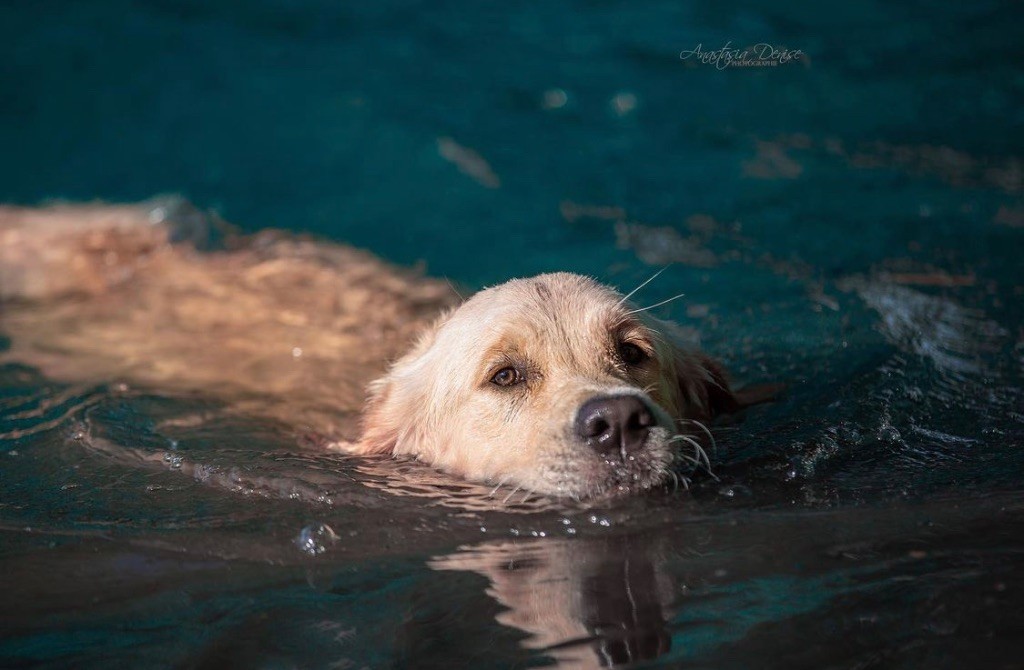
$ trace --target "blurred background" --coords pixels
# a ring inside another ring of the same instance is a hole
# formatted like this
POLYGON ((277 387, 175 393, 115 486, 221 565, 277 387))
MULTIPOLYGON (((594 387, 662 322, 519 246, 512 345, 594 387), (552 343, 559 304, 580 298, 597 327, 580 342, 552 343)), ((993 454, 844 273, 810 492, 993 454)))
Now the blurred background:
MULTIPOLYGON (((808 261, 823 273, 861 270, 885 254, 941 254, 950 271, 961 271, 965 253, 983 254, 1020 241, 1023 137, 1021 9, 1017 3, 850 3, 827 7, 815 2, 654 2, 503 3, 333 2, 323 0, 228 2, 142 1, 4 3, 0 10, 4 65, 0 73, 0 200, 31 204, 46 199, 133 201, 174 192, 250 231, 275 225, 361 245, 402 264, 425 260, 429 271, 475 285, 550 269, 570 269, 606 276, 634 260, 616 237, 613 221, 621 219, 691 234, 687 221, 696 214, 741 231, 760 253, 808 261), (716 68, 679 55, 700 45, 712 51, 729 43, 735 48, 761 43, 802 51, 807 57, 781 66, 716 68), (581 211, 571 205, 618 210, 581 211)), ((710 266, 716 258, 698 254, 688 260, 710 266)))

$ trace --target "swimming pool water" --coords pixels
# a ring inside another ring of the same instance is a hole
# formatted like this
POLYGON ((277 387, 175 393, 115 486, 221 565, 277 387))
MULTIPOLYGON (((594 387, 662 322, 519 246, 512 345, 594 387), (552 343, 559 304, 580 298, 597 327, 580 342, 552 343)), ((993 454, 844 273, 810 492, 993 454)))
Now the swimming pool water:
POLYGON ((288 429, 260 417, 222 416, 214 400, 118 385, 70 386, 11 360, 0 366, 0 660, 4 667, 524 667, 547 664, 737 667, 1016 667, 1022 654, 1024 525, 1024 283, 1024 77, 1019 8, 1012 4, 647 3, 601 2, 489 4, 390 2, 368 5, 260 0, 243 5, 221 2, 10 3, 0 7, 0 201, 34 204, 49 199, 133 201, 173 192, 249 231, 275 226, 361 246, 400 264, 417 264, 468 289, 546 270, 582 271, 628 290, 671 263, 641 294, 646 305, 686 292, 657 313, 693 329, 740 382, 785 382, 785 396, 717 429, 713 476, 698 474, 690 487, 594 510, 517 504, 467 505, 461 488, 396 484, 387 467, 303 450, 288 429), (800 48, 808 58, 774 67, 714 67, 680 59, 680 51, 729 43, 800 48))

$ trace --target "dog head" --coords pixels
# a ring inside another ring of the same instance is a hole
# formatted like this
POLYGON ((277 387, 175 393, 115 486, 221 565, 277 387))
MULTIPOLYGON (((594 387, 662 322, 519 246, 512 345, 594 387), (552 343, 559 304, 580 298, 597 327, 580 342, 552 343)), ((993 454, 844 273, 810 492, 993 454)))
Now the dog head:
POLYGON ((683 434, 694 434, 692 422, 736 409, 736 402, 719 367, 703 355, 686 350, 673 335, 674 325, 648 317, 611 288, 580 275, 559 273, 514 280, 482 291, 437 320, 406 355, 394 363, 386 375, 372 384, 358 449, 365 453, 407 454, 450 472, 479 481, 503 482, 542 494, 579 499, 636 492, 659 484, 668 474, 683 434))

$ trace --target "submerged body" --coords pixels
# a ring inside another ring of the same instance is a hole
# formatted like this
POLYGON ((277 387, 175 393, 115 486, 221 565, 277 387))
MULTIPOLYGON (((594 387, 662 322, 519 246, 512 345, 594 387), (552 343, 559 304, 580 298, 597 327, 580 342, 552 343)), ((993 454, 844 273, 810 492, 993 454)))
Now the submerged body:
POLYGON ((480 292, 462 304, 446 282, 421 278, 352 248, 265 233, 215 251, 198 252, 192 239, 178 242, 182 228, 163 206, 60 205, 42 209, 0 208, 0 296, 5 300, 4 329, 13 340, 4 358, 36 366, 56 380, 117 381, 155 388, 217 395, 238 410, 277 418, 354 453, 408 455, 468 479, 508 484, 534 492, 577 499, 644 490, 667 479, 683 446, 696 447, 707 419, 739 406, 720 369, 706 357, 687 348, 674 325, 653 319, 617 292, 586 277, 563 272, 512 281, 480 292))

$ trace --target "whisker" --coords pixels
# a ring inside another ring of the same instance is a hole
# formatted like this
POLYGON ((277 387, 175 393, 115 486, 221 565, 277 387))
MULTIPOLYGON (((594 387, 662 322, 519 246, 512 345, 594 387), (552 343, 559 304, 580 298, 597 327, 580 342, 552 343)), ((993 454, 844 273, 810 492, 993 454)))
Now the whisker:
POLYGON ((695 457, 691 457, 684 454, 679 454, 679 456, 688 462, 694 464, 696 470, 702 463, 701 458, 703 458, 703 464, 707 473, 717 481, 718 477, 712 472, 711 467, 710 460, 705 450, 693 439, 688 436, 682 435, 676 435, 668 441, 670 442, 683 441, 691 445, 694 449, 695 457))
POLYGON ((494 495, 505 483, 508 480, 509 476, 503 477, 487 496, 489 498, 493 498, 494 495))
POLYGON ((709 438, 713 451, 717 456, 717 444, 715 439, 713 435, 706 425, 701 422, 694 419, 688 419, 687 421, 699 427, 709 438))
POLYGON ((685 293, 682 293, 662 301, 650 306, 630 311, 628 314, 634 314, 646 311, 664 305, 677 299, 685 296, 685 293))
POLYGON ((465 302, 465 298, 458 290, 450 280, 445 276, 445 280, 454 293, 459 297, 462 302, 465 302))
POLYGON ((665 271, 672 264, 669 264, 659 270, 652 276, 623 297, 616 305, 616 307, 620 306, 624 303, 631 297, 665 271))
POLYGON ((677 493, 679 488, 679 476, 673 471, 669 468, 668 472, 671 476, 673 481, 673 493, 677 493))
POLYGON ((693 471, 695 471, 704 464, 702 462, 690 456, 683 454, 678 454, 678 459, 687 463, 691 465, 693 471))
MULTIPOLYGON (((703 464, 700 460, 692 456, 682 453, 676 453, 675 456, 676 459, 691 464, 695 470, 703 464)), ((683 438, 671 440, 670 442, 676 442, 683 441, 683 438)))
POLYGON ((527 489, 524 495, 519 504, 522 505, 526 504, 529 499, 536 493, 532 490, 527 489))
POLYGON ((502 504, 507 504, 510 499, 521 489, 521 485, 517 485, 506 497, 502 502, 502 504))

